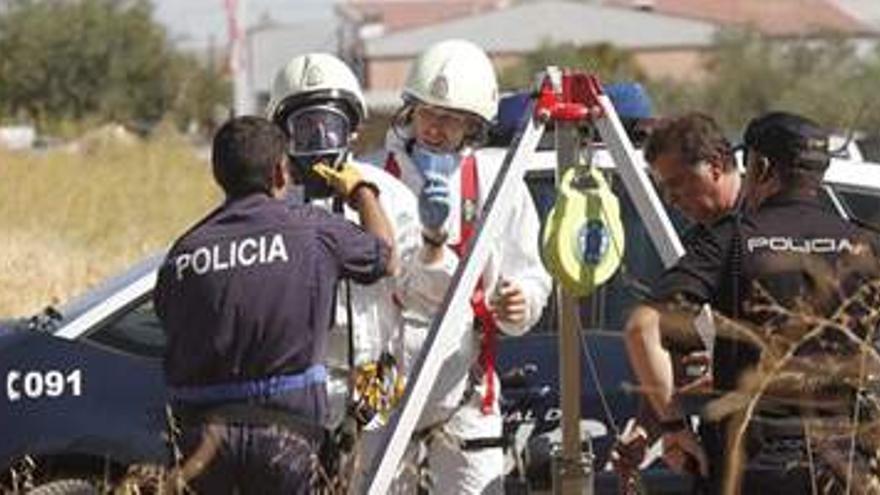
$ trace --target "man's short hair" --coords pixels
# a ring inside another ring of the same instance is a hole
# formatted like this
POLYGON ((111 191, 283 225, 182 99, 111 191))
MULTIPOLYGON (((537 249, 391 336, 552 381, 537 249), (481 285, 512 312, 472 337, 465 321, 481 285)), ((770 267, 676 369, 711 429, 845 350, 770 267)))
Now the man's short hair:
POLYGON ((241 116, 227 121, 215 134, 212 146, 212 166, 215 179, 229 197, 236 197, 258 192, 270 192, 273 167, 283 159, 286 152, 286 137, 277 125, 266 119, 254 116, 241 116))
POLYGON ((676 155, 687 164, 695 167, 703 161, 716 160, 721 163, 722 169, 726 171, 735 170, 736 166, 733 151, 729 140, 725 137, 717 123, 708 115, 698 112, 693 112, 660 121, 652 131, 645 146, 644 153, 645 159, 650 163, 657 159, 660 155, 671 153, 676 155))

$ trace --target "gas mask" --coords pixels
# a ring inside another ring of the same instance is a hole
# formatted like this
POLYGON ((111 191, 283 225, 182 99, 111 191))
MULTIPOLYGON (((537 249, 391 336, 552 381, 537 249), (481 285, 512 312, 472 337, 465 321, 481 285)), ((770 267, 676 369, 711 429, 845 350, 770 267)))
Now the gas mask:
POLYGON ((334 168, 342 167, 348 151, 349 139, 352 130, 350 120, 344 111, 331 104, 306 107, 292 111, 282 123, 289 138, 288 149, 291 165, 290 171, 293 178, 304 186, 306 199, 319 199, 333 196, 334 191, 323 179, 313 172, 314 164, 323 163, 334 168))

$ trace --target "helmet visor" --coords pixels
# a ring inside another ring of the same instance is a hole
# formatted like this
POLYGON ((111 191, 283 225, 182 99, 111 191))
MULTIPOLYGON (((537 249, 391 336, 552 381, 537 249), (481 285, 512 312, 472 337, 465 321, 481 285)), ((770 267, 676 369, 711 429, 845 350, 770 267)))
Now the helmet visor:
POLYGON ((344 112, 331 106, 318 106, 305 108, 291 113, 284 122, 285 129, 289 138, 289 154, 294 155, 312 155, 344 152, 348 147, 351 128, 350 121, 344 112))

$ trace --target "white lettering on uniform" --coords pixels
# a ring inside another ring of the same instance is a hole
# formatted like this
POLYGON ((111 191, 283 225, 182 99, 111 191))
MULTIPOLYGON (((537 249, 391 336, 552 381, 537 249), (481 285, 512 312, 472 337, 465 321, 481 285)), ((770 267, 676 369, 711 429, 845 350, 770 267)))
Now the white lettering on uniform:
POLYGON ((190 265, 191 257, 190 253, 185 253, 178 256, 175 261, 176 268, 177 274, 177 279, 182 280, 184 270, 190 265))
POLYGON ((214 262, 213 265, 213 271, 221 271, 225 270, 229 268, 228 262, 224 264, 222 259, 220 255, 220 245, 214 245, 212 249, 214 262))
POLYGON ((839 253, 845 251, 852 253, 856 253, 857 251, 849 240, 845 238, 840 239, 830 238, 816 238, 794 239, 790 237, 776 236, 778 237, 753 237, 747 239, 747 248, 750 253, 760 249, 766 249, 776 252, 792 252, 805 254, 822 253, 839 253))
POLYGON ((252 238, 248 238, 243 240, 239 246, 238 252, 238 256, 241 266, 251 266, 256 262, 257 258, 257 241, 252 238), (251 245, 251 254, 246 256, 245 252, 245 248, 251 245))
POLYGON ((266 246, 265 237, 261 237, 258 239, 259 245, 259 260, 260 264, 265 263, 266 258, 266 254, 265 250, 266 246))
POLYGON ((211 255, 208 249, 204 247, 197 248, 192 256, 192 267, 194 272, 200 275, 206 273, 210 269, 211 263, 211 255))
POLYGON ((197 275, 203 275, 210 272, 217 272, 239 267, 249 267, 259 264, 267 264, 279 262, 288 262, 290 258, 282 234, 275 233, 270 235, 233 240, 227 244, 219 244, 199 247, 190 253, 182 253, 176 256, 175 263, 177 279, 182 280, 187 273, 193 273, 197 275), (224 254, 229 256, 224 260, 224 254))
POLYGON ((274 262, 276 258, 287 263, 288 259, 286 247, 280 234, 276 234, 272 239, 271 243, 270 250, 267 262, 270 263, 274 262))

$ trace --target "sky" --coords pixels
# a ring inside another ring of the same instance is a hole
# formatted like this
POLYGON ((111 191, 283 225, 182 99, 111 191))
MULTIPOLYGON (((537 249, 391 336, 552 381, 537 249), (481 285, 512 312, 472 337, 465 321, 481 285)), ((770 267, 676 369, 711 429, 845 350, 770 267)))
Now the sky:
MULTIPOLYGON (((227 28, 224 7, 224 0, 151 0, 155 7, 154 15, 157 21, 166 26, 172 39, 181 47, 195 49, 208 47, 212 41, 219 46, 225 44, 227 39, 227 28)), ((316 22, 333 17, 333 6, 336 0, 246 0, 248 25, 253 25, 266 14, 276 21, 287 23, 313 20, 316 22)))

